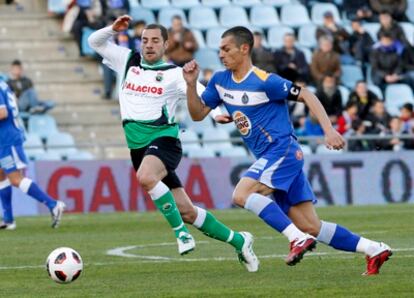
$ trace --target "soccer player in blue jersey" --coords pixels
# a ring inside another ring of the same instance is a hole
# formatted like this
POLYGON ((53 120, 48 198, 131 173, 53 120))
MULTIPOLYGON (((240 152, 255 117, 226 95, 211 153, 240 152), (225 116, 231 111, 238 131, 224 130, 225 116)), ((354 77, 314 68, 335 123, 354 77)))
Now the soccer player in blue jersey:
POLYGON ((338 224, 322 221, 318 218, 313 205, 317 201, 303 170, 303 154, 294 135, 288 112, 287 100, 304 102, 317 117, 324 131, 326 146, 330 149, 338 150, 344 147, 345 141, 333 127, 323 107, 315 95, 305 88, 301 88, 275 74, 269 74, 252 65, 251 54, 253 43, 253 34, 246 27, 235 27, 223 32, 219 55, 226 69, 215 73, 200 99, 195 88, 195 83, 199 73, 199 67, 194 60, 184 65, 184 77, 187 83, 188 107, 193 120, 200 121, 214 108, 223 103, 233 119, 245 142, 257 160, 247 171, 237 185, 233 195, 234 203, 255 213, 273 228, 287 236, 291 244, 291 252, 286 260, 289 265, 296 264, 307 249, 303 249, 299 255, 295 254, 290 258, 292 252, 304 246, 313 247, 312 239, 303 236, 303 231, 315 236, 318 241, 340 250, 365 253, 367 262, 366 275, 378 274, 381 266, 392 254, 390 247, 385 244, 370 240, 353 233, 338 224), (273 200, 268 197, 272 193, 273 200))
POLYGON ((27 160, 23 148, 24 136, 24 132, 19 122, 18 115, 18 110, 15 95, 4 81, 0 81, 0 195, 3 208, 3 222, 0 226, 0 229, 14 230, 16 226, 13 216, 12 205, 12 186, 18 187, 22 191, 38 201, 45 204, 50 210, 52 217, 52 227, 55 228, 59 225, 65 206, 63 202, 54 200, 39 188, 37 184, 30 179, 23 176, 22 169, 26 168, 27 160))

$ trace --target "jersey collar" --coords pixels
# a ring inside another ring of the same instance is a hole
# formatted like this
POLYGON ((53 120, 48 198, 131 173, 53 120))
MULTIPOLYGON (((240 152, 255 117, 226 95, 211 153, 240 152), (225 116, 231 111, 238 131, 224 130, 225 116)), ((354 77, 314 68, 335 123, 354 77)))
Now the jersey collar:
POLYGON ((145 60, 142 56, 141 59, 141 63, 140 63, 142 67, 147 69, 154 70, 159 70, 169 66, 171 66, 171 64, 169 64, 162 60, 162 59, 157 61, 157 62, 151 64, 146 61, 145 60))
POLYGON ((252 72, 254 68, 254 67, 253 65, 250 69, 242 79, 238 81, 238 80, 235 79, 233 72, 232 73, 232 80, 236 83, 241 83, 245 80, 247 79, 247 78, 252 72))

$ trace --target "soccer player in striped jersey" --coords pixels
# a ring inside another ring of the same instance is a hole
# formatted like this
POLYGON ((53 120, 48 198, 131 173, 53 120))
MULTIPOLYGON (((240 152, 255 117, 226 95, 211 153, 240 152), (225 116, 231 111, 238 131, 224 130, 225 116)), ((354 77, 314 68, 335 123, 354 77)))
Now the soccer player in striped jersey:
MULTIPOLYGON (((175 118, 175 111, 178 101, 186 99, 186 84, 183 77, 182 68, 165 62, 162 58, 168 45, 168 36, 166 28, 157 24, 149 24, 142 33, 141 52, 137 52, 118 46, 111 42, 112 37, 116 34, 127 29, 131 18, 125 15, 120 17, 110 26, 97 31, 90 36, 89 43, 104 59, 102 62, 118 73, 122 78, 122 83, 119 90, 119 98, 122 122, 127 143, 138 179, 143 188, 149 193, 154 203, 166 219, 174 231, 177 240, 179 253, 184 255, 195 248, 195 242, 184 222, 191 224, 210 237, 228 243, 234 247, 240 260, 250 272, 258 271, 259 262, 252 249, 253 238, 250 233, 233 231, 219 221, 209 212, 202 208, 194 206, 183 188, 180 180, 175 171, 182 157, 181 143, 178 137, 179 130, 175 118)), ((216 121, 229 122, 228 118, 220 115, 215 115, 216 121)), ((198 87, 201 91, 205 88, 199 83, 198 87)))
POLYGON ((27 165, 27 159, 23 150, 24 132, 19 122, 18 115, 18 110, 15 96, 5 81, 0 81, 0 193, 3 209, 3 222, 0 226, 0 229, 14 230, 16 226, 13 215, 12 206, 12 186, 17 187, 25 193, 48 207, 52 216, 52 227, 55 228, 59 225, 65 206, 64 202, 54 200, 38 187, 38 185, 30 179, 24 176, 22 171, 27 165))
POLYGON ((255 213, 273 228, 287 236, 291 245, 291 252, 286 261, 290 266, 299 261, 302 255, 290 257, 293 251, 312 243, 301 231, 311 234, 319 241, 340 250, 366 253, 367 275, 379 273, 379 269, 392 253, 390 247, 385 244, 370 240, 353 233, 338 224, 322 221, 318 218, 313 205, 317 201, 303 170, 303 154, 294 135, 288 112, 287 100, 304 102, 317 117, 324 131, 326 146, 331 149, 338 150, 344 147, 345 141, 333 127, 323 107, 317 98, 308 90, 295 85, 277 75, 264 72, 252 65, 251 52, 253 45, 253 35, 246 27, 233 27, 222 34, 219 56, 227 70, 215 72, 201 97, 197 94, 195 82, 199 72, 198 64, 194 60, 184 65, 184 77, 187 83, 188 107, 193 120, 200 121, 213 109, 223 103, 231 115, 245 142, 257 160, 246 172, 236 187, 233 198, 234 203, 255 213), (272 193, 273 200, 268 197, 272 193))

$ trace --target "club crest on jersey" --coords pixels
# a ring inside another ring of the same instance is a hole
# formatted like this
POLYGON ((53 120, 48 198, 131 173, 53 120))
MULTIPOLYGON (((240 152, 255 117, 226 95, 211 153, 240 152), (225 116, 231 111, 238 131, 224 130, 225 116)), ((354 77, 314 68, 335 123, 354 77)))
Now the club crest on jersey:
POLYGON ((247 104, 249 102, 249 98, 247 94, 245 93, 244 93, 241 99, 241 100, 243 104, 247 104))
POLYGON ((235 124, 241 135, 246 137, 247 136, 250 134, 252 128, 250 119, 242 112, 240 111, 236 111, 232 114, 232 118, 234 119, 235 124))
POLYGON ((303 158, 303 152, 301 150, 297 150, 295 154, 297 160, 302 160, 303 158))
POLYGON ((155 78, 157 82, 161 82, 163 79, 163 73, 162 72, 158 72, 155 78))
POLYGON ((131 70, 134 74, 139 75, 140 73, 138 68, 136 67, 131 67, 131 70))

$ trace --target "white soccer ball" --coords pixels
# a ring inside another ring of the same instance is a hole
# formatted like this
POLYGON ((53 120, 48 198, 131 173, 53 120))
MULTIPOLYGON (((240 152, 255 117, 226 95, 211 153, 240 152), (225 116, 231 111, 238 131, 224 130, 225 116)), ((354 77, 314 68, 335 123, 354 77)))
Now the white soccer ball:
POLYGON ((83 263, 81 257, 78 252, 71 248, 65 247, 60 247, 51 252, 47 258, 46 265, 46 269, 49 275, 55 282, 62 283, 70 283, 76 280, 80 275, 83 269, 83 263))

